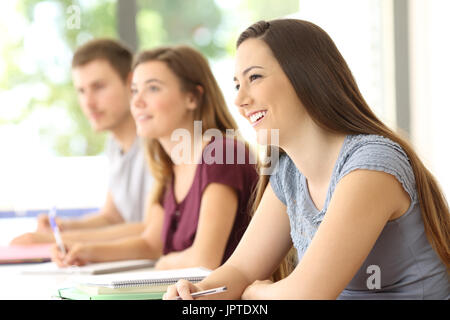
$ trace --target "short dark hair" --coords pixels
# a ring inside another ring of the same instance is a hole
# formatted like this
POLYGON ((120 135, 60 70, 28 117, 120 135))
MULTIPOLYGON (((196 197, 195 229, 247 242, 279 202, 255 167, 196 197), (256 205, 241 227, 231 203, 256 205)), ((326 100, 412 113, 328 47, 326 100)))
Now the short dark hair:
POLYGON ((124 82, 126 81, 128 76, 131 71, 133 56, 132 51, 123 44, 116 40, 112 39, 103 38, 101 39, 97 39, 91 40, 78 48, 75 52, 72 61, 72 69, 81 66, 98 59, 106 60, 117 73, 124 82))

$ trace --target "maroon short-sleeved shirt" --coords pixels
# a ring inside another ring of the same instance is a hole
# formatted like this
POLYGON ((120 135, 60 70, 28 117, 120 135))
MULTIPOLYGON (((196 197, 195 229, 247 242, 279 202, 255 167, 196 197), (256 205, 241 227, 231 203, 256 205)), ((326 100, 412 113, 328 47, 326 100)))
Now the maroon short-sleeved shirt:
POLYGON ((255 164, 249 157, 249 151, 242 142, 231 138, 224 138, 214 139, 204 148, 201 163, 197 165, 195 176, 192 185, 185 198, 180 203, 176 202, 174 194, 173 181, 166 189, 162 200, 162 204, 165 212, 162 234, 162 238, 164 245, 163 253, 167 254, 171 252, 184 250, 192 245, 195 237, 199 218, 200 208, 203 192, 210 183, 219 183, 232 187, 238 194, 238 206, 233 226, 227 243, 222 262, 226 261, 235 249, 247 227, 250 220, 249 214, 250 204, 250 199, 258 178, 255 164), (238 158, 238 152, 245 152, 245 163, 242 164, 243 157, 238 158), (211 163, 215 158, 215 162, 211 163))

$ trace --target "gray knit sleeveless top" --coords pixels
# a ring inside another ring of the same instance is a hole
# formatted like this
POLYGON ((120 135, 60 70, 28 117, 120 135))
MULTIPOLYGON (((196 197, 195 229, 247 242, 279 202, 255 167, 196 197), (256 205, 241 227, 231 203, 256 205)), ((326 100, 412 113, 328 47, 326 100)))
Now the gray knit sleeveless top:
POLYGON ((368 256, 354 277, 337 299, 450 299, 450 283, 445 266, 431 246, 426 236, 417 194, 414 175, 406 153, 398 144, 386 138, 375 135, 347 135, 333 170, 323 211, 318 211, 309 195, 306 179, 286 154, 281 155, 277 169, 270 179, 271 186, 277 196, 287 207, 291 230, 291 237, 298 254, 298 261, 300 261, 325 215, 337 183, 347 174, 357 169, 381 171, 391 174, 400 182, 410 197, 411 204, 407 212, 400 217, 387 223, 368 256), (378 279, 374 280, 375 275, 378 279))

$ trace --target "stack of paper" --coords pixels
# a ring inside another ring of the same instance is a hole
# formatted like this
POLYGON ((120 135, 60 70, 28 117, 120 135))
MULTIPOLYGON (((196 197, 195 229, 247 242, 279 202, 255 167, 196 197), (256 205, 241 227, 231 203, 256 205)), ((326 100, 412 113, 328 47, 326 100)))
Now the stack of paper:
POLYGON ((155 260, 142 259, 140 260, 130 260, 107 262, 95 263, 91 263, 84 266, 75 266, 64 268, 59 268, 56 264, 51 262, 47 263, 40 264, 36 266, 21 270, 22 274, 88 274, 86 275, 93 274, 92 275, 112 273, 138 269, 152 267, 154 266, 155 260))
POLYGON ((58 289, 60 298, 79 300, 87 299, 90 300, 127 300, 150 299, 161 299, 168 286, 175 284, 179 279, 185 279, 194 283, 201 281, 212 271, 208 269, 200 267, 196 268, 191 268, 157 271, 111 275, 105 275, 86 277, 79 280, 75 287, 58 289))

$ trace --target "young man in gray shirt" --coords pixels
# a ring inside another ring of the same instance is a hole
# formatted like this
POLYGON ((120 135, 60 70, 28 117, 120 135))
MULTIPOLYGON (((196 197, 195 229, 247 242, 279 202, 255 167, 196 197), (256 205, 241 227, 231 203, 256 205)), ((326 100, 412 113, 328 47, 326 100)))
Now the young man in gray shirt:
MULTIPOLYGON (((145 206, 147 196, 150 190, 151 178, 141 146, 141 140, 137 137, 135 123, 130 112, 130 107, 129 103, 131 95, 130 89, 132 54, 127 48, 115 40, 105 39, 96 39, 88 42, 76 50, 72 62, 72 76, 74 84, 82 110, 88 119, 93 129, 97 132, 110 132, 106 151, 110 164, 108 191, 104 205, 98 212, 78 218, 57 218, 64 242, 103 240, 110 240, 134 234, 138 234, 144 230, 145 206)), ((43 214, 38 217, 38 227, 36 232, 27 233, 14 239, 12 244, 21 244, 41 242, 54 242, 47 214, 43 214)))

